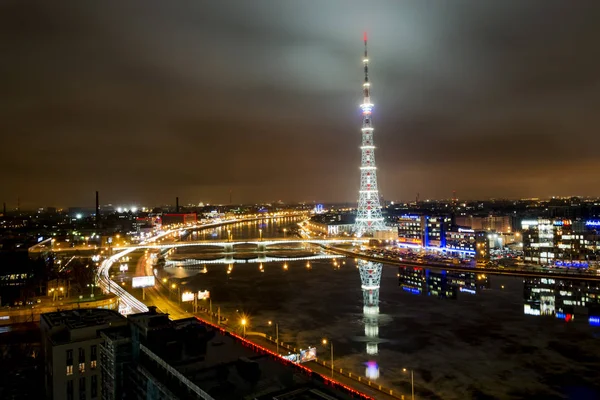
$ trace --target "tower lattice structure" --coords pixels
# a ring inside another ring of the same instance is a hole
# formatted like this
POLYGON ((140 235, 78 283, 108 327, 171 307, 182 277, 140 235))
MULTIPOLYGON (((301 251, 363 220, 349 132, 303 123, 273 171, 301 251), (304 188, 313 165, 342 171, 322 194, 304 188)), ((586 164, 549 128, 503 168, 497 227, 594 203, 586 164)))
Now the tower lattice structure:
POLYGON ((354 230, 357 236, 372 235, 376 231, 385 230, 378 190, 376 167, 375 162, 372 120, 372 115, 373 105, 370 99, 370 84, 368 74, 368 69, 367 36, 365 32, 364 37, 364 60, 363 58, 365 76, 363 86, 363 93, 364 97, 363 102, 360 107, 363 115, 361 153, 361 165, 360 170, 361 174, 359 198, 354 230))
POLYGON ((361 279, 361 286, 363 294, 363 311, 365 326, 365 335, 367 338, 367 343, 366 348, 367 354, 374 355, 378 353, 378 340, 379 334, 378 327, 379 305, 379 291, 383 264, 362 260, 358 260, 358 267, 361 279))

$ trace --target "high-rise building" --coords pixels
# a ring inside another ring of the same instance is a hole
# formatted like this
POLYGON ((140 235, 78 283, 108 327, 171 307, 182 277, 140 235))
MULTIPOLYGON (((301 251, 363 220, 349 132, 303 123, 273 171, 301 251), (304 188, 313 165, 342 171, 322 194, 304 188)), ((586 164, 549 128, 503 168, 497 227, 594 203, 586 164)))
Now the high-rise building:
POLYGON ((368 76, 368 69, 367 36, 365 32, 364 37, 364 58, 363 60, 365 76, 363 86, 363 93, 364 97, 363 102, 360 107, 363 115, 361 153, 361 165, 360 170, 361 174, 359 198, 355 226, 355 232, 357 236, 372 235, 377 231, 385 230, 384 220, 382 214, 377 182, 376 166, 375 162, 372 120, 372 115, 373 105, 370 98, 370 84, 368 76))
POLYGON ((46 394, 49 399, 84 400, 100 398, 101 372, 99 360, 99 348, 103 341, 99 333, 102 329, 119 326, 126 326, 127 322, 125 318, 116 311, 101 309, 84 309, 53 312, 41 315, 40 324, 45 363, 45 378, 46 394))

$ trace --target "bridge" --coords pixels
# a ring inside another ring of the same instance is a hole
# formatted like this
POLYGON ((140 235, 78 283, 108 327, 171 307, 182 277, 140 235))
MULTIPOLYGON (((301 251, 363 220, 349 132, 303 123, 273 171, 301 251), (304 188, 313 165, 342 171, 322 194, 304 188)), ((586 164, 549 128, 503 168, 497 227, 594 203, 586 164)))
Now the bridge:
POLYGON ((282 262, 305 261, 325 259, 336 259, 344 256, 332 254, 319 254, 310 256, 294 257, 274 257, 261 254, 258 257, 246 259, 235 259, 231 256, 215 259, 209 259, 205 260, 199 259, 167 260, 165 264, 165 268, 174 267, 192 267, 207 264, 244 264, 259 263, 282 262))
POLYGON ((115 248, 120 250, 153 249, 166 249, 182 247, 204 246, 207 247, 220 247, 224 249, 226 253, 234 253, 234 246, 244 245, 257 247, 258 252, 265 252, 268 246, 283 244, 313 244, 323 246, 345 244, 352 244, 354 245, 367 243, 369 239, 351 238, 352 239, 342 238, 314 239, 280 238, 282 239, 257 239, 233 241, 211 240, 185 241, 186 242, 177 241, 157 244, 155 243, 147 243, 131 246, 126 246, 115 248))

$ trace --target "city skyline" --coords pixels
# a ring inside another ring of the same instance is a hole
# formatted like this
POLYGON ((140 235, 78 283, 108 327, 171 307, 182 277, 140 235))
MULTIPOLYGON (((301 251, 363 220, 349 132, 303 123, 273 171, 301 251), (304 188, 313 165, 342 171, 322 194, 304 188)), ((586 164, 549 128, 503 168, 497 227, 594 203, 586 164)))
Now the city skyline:
POLYGON ((593 39, 597 33, 592 2, 570 9, 560 2, 504 2, 497 4, 458 4, 436 7, 415 3, 380 2, 376 5, 334 2, 296 5, 264 2, 177 6, 154 3, 141 11, 112 4, 67 6, 17 3, 5 6, 0 16, 1 42, 7 56, 0 67, 7 84, 0 106, 0 128, 4 132, 0 155, 3 178, 0 199, 13 208, 19 197, 23 208, 93 204, 93 191, 100 190, 102 203, 165 204, 178 195, 184 202, 228 203, 231 189, 234 204, 276 201, 356 202, 360 161, 359 144, 361 61, 357 56, 363 30, 370 32, 377 122, 380 193, 387 199, 413 201, 419 192, 421 199, 450 198, 455 189, 459 198, 519 198, 569 195, 599 196, 600 178, 595 172, 600 165, 594 150, 599 140, 592 132, 597 123, 599 57, 593 39))

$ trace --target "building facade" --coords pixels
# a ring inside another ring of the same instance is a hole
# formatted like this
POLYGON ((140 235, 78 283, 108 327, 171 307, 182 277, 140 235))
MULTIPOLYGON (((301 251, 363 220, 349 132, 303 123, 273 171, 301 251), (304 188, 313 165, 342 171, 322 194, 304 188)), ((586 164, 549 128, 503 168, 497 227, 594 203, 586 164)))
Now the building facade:
POLYGON ((42 343, 45 359, 45 381, 46 391, 48 399, 85 400, 91 400, 100 398, 101 391, 101 369, 99 363, 99 350, 103 340, 99 334, 100 330, 115 326, 125 326, 127 322, 125 318, 115 311, 103 309, 85 309, 64 311, 42 314, 40 321, 40 327, 42 334, 42 343))
POLYGON ((600 226, 600 221, 590 220, 580 220, 537 218, 539 219, 522 220, 524 261, 541 265, 550 265, 560 267, 588 267, 593 264, 597 264, 600 259, 600 236, 598 230, 600 226))

